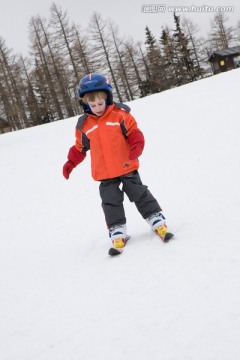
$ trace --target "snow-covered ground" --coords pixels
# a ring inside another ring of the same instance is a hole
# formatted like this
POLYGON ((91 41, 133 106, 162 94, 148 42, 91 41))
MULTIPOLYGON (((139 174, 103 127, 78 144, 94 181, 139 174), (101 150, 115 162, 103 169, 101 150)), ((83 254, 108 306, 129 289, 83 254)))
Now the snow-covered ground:
POLYGON ((131 102, 132 111, 145 135, 146 145, 141 161, 140 172, 143 181, 159 201, 167 218, 169 230, 175 233, 175 239, 165 245, 151 230, 126 197, 125 205, 128 222, 128 232, 132 236, 122 256, 111 259, 107 254, 110 245, 98 193, 98 184, 91 179, 89 156, 72 174, 67 182, 62 176, 62 168, 69 148, 74 142, 74 130, 77 117, 0 136, 0 327, 0 360, 213 360, 240 359, 240 193, 240 123, 239 118, 240 70, 235 70, 168 91, 131 102))

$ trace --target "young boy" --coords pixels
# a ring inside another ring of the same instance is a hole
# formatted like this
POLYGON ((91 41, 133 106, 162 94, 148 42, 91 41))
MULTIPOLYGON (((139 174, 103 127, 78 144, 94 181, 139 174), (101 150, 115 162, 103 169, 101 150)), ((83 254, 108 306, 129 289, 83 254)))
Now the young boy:
POLYGON ((108 80, 100 74, 92 73, 82 78, 79 85, 78 93, 80 98, 80 103, 83 108, 85 114, 80 117, 77 124, 75 133, 76 139, 75 145, 70 148, 68 155, 68 159, 63 168, 63 175, 67 179, 74 168, 83 161, 86 156, 86 152, 90 149, 91 159, 91 167, 93 180, 100 181, 99 189, 102 202, 102 206, 105 216, 107 226, 109 230, 109 235, 115 249, 121 250, 124 246, 126 242, 126 219, 123 205, 124 191, 131 202, 134 202, 142 217, 147 220, 152 229, 158 233, 163 240, 167 232, 167 228, 165 218, 161 212, 161 208, 156 200, 146 186, 142 184, 138 171, 139 165, 138 157, 141 155, 144 147, 144 137, 137 124, 135 119, 130 113, 130 108, 126 105, 113 102, 112 87, 108 80), (119 188, 122 183, 122 190, 119 188))

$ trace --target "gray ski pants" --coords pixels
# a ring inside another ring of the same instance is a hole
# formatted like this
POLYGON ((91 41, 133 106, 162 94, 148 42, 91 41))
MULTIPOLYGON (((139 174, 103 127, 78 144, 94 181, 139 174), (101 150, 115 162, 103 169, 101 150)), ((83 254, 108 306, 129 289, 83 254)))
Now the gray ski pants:
POLYGON ((130 173, 119 177, 110 179, 102 180, 99 187, 100 194, 102 201, 102 206, 108 228, 112 227, 112 226, 126 223, 126 219, 125 214, 123 203, 124 197, 125 192, 130 201, 135 203, 137 209, 144 219, 147 219, 151 214, 159 212, 162 210, 156 199, 153 196, 146 185, 143 185, 140 177, 138 171, 134 171, 130 173), (122 184, 122 189, 120 189, 120 184, 122 184))

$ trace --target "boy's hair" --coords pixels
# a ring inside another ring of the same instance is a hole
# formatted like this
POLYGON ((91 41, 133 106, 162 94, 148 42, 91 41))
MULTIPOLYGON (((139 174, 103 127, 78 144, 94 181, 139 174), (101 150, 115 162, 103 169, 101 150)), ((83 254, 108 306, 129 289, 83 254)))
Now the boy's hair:
POLYGON ((83 96, 82 100, 86 105, 88 102, 92 102, 96 100, 96 98, 102 99, 106 100, 107 99, 107 95, 106 92, 102 91, 93 91, 88 93, 87 93, 83 96))

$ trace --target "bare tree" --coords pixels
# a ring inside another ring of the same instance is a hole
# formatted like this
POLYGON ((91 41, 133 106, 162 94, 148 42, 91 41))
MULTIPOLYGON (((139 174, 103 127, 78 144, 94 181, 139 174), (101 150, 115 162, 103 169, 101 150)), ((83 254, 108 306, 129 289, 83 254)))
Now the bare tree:
POLYGON ((89 25, 86 29, 82 29, 78 24, 70 23, 67 12, 53 2, 50 8, 50 18, 32 17, 30 23, 30 37, 31 53, 29 59, 14 55, 7 47, 4 40, 0 37, 0 116, 8 121, 12 130, 16 130, 31 126, 72 116, 79 112, 79 106, 77 90, 79 80, 85 75, 92 72, 99 72, 109 77, 113 85, 116 98, 120 101, 128 101, 192 81, 196 80, 210 74, 207 59, 214 50, 238 45, 240 37, 240 21, 234 29, 227 25, 227 19, 224 13, 217 13, 212 20, 210 38, 206 40, 198 36, 198 28, 187 18, 180 25, 180 17, 174 14, 175 29, 171 30, 167 27, 163 28, 160 41, 153 36, 148 26, 146 28, 146 38, 145 47, 131 39, 127 40, 120 35, 119 29, 111 20, 105 21, 98 12, 92 15, 89 25))
POLYGON ((21 70, 17 62, 16 58, 6 46, 4 40, 0 38, 0 77, 1 83, 0 90, 2 105, 1 107, 4 112, 6 119, 9 123, 12 130, 16 130, 21 129, 29 125, 26 111, 23 100, 23 91, 22 93, 23 86, 21 76, 21 70))
POLYGON ((35 63, 38 67, 38 72, 42 70, 42 77, 38 79, 38 86, 40 91, 45 92, 45 86, 47 85, 49 93, 49 99, 53 103, 49 104, 48 110, 46 115, 47 117, 49 112, 51 114, 51 118, 55 118, 56 114, 58 119, 62 119, 64 116, 60 104, 59 97, 57 93, 51 68, 49 60, 51 56, 48 51, 50 46, 47 36, 46 30, 44 25, 46 20, 42 20, 39 16, 37 17, 32 17, 30 24, 30 32, 31 36, 30 38, 32 45, 32 51, 34 55, 35 59, 35 63), (40 79, 42 81, 40 84, 40 79))
POLYGON ((42 124, 42 120, 41 113, 39 105, 35 91, 34 91, 32 78, 31 71, 27 70, 31 68, 30 60, 26 59, 25 59, 21 56, 19 60, 19 66, 21 67, 21 71, 22 77, 24 80, 23 90, 25 97, 25 101, 27 106, 27 110, 29 115, 29 123, 33 126, 42 124))
POLYGON ((235 42, 236 44, 240 44, 240 19, 237 23, 237 25, 235 29, 235 37, 234 35, 235 42))
POLYGON ((65 67, 64 56, 58 51, 59 49, 58 43, 52 37, 47 30, 47 27, 42 19, 38 17, 39 26, 40 26, 45 44, 46 50, 49 57, 49 68, 51 69, 52 77, 54 84, 55 88, 58 92, 59 102, 62 98, 62 103, 61 110, 63 114, 66 109, 66 115, 70 117, 75 115, 72 108, 70 96, 68 90, 67 92, 68 86, 66 79, 68 78, 65 74, 65 67))
POLYGON ((98 71, 104 73, 108 72, 110 75, 119 101, 122 101, 122 97, 121 94, 116 77, 113 66, 113 62, 111 58, 111 48, 108 33, 106 33, 106 22, 102 18, 100 14, 94 13, 91 19, 91 39, 93 43, 94 49, 95 64, 98 65, 98 71))
POLYGON ((120 88, 121 86, 123 97, 129 101, 134 99, 133 94, 131 86, 131 80, 130 78, 127 64, 126 59, 123 43, 123 39, 120 39, 119 34, 119 30, 117 26, 115 25, 110 21, 109 20, 110 33, 112 41, 113 47, 113 56, 115 59, 114 63, 118 65, 115 69, 119 73, 118 78, 118 84, 120 88))
POLYGON ((138 49, 137 44, 134 44, 133 40, 129 40, 124 42, 124 46, 126 50, 125 52, 128 66, 127 67, 132 73, 133 80, 133 84, 132 86, 134 87, 133 94, 134 98, 139 97, 143 97, 144 95, 143 86, 144 88, 144 83, 142 78, 143 66, 141 55, 138 49))
MULTIPOLYGON (((63 11, 60 7, 53 3, 51 7, 51 19, 50 23, 53 31, 53 35, 54 47, 56 55, 60 60, 61 57, 63 76, 68 84, 65 84, 65 88, 67 92, 64 94, 65 103, 68 103, 67 107, 69 116, 71 116, 79 110, 79 107, 75 105, 78 104, 77 97, 77 84, 78 84, 81 71, 81 62, 76 54, 76 45, 75 47, 76 41, 81 44, 82 56, 84 53, 83 48, 79 34, 77 33, 77 29, 75 25, 70 24, 68 18, 67 11, 63 11)), ((85 56, 84 58, 85 62, 87 60, 85 56)))
POLYGON ((74 95, 74 100, 75 112, 79 111, 79 106, 77 106, 78 102, 78 98, 77 89, 79 81, 85 75, 96 71, 95 68, 95 64, 94 59, 92 55, 92 50, 89 44, 89 39, 87 34, 83 31, 79 25, 73 24, 72 27, 73 34, 73 38, 72 51, 74 59, 76 59, 78 76, 74 79, 73 86, 72 90, 74 95))
POLYGON ((71 26, 69 25, 69 21, 67 15, 67 11, 64 11, 54 3, 51 6, 51 24, 55 30, 54 39, 54 43, 58 42, 61 46, 58 50, 64 49, 66 50, 68 57, 69 62, 72 67, 74 75, 77 79, 78 75, 77 65, 73 55, 72 46, 74 38, 73 30, 71 26))
POLYGON ((197 26, 190 20, 186 18, 183 21, 183 29, 189 41, 189 45, 191 49, 192 56, 193 62, 193 66, 194 72, 196 79, 204 77, 205 71, 204 67, 206 67, 206 55, 204 51, 203 50, 203 46, 204 42, 202 38, 198 38, 196 34, 197 34, 199 30, 197 26))
POLYGON ((220 12, 216 14, 211 22, 211 30, 209 36, 209 40, 211 41, 213 49, 215 50, 230 47, 234 38, 234 31, 232 27, 228 27, 226 24, 228 20, 228 19, 225 14, 220 12))
POLYGON ((17 114, 17 108, 14 99, 12 95, 12 90, 9 78, 7 69, 8 65, 8 60, 11 55, 10 50, 6 47, 5 42, 1 37, 0 40, 0 101, 0 105, 1 117, 5 118, 9 123, 11 129, 14 130, 18 129, 19 124, 17 118, 16 120, 15 114, 17 114))
POLYGON ((87 74, 95 71, 94 60, 92 59, 91 52, 92 51, 88 44, 89 40, 89 39, 86 33, 85 35, 84 29, 83 31, 80 26, 74 23, 72 27, 72 28, 74 35, 74 39, 72 47, 73 49, 74 57, 78 60, 76 60, 78 64, 78 76, 83 76, 87 74))

